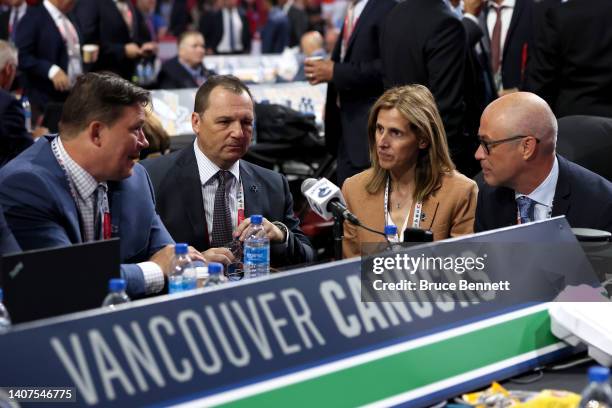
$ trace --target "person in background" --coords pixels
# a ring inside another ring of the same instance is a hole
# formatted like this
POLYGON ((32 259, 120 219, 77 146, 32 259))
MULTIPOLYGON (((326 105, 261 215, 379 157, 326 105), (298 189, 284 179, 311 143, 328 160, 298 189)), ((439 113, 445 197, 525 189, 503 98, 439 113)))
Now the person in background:
POLYGON ((491 103, 482 114, 479 132, 480 144, 474 156, 480 161, 485 184, 480 186, 474 228, 477 232, 564 215, 572 228, 592 228, 612 232, 612 183, 600 176, 556 154, 556 143, 558 127, 556 119, 550 107, 543 99, 532 93, 520 92, 504 96, 491 103))
POLYGON ((7 3, 9 7, 7 11, 0 13, 0 40, 9 40, 14 43, 15 39, 16 30, 27 9, 27 4, 25 0, 8 0, 7 3))
POLYGON ((140 160, 143 160, 148 157, 154 157, 168 153, 171 145, 170 138, 160 121, 152 111, 152 110, 149 106, 145 111, 145 122, 143 128, 144 134, 149 146, 141 150, 140 155, 140 160))
POLYGON ((152 179, 159 214, 174 238, 188 243, 201 250, 214 253, 217 257, 216 261, 228 264, 234 259, 227 247, 236 239, 244 240, 250 215, 261 214, 264 218, 263 225, 270 242, 270 255, 271 265, 276 267, 309 262, 314 259, 314 251, 308 239, 299 228, 299 220, 294 216, 293 201, 287 180, 283 175, 247 162, 242 159, 251 143, 254 117, 254 103, 249 90, 243 82, 232 76, 213 76, 201 86, 196 95, 191 124, 197 137, 192 145, 176 152, 143 162, 152 179))
MULTIPOLYGON (((141 150, 149 146, 142 131, 145 121, 144 108, 151 100, 148 92, 113 74, 89 73, 80 77, 65 103, 61 119, 59 136, 45 136, 0 170, 0 202, 7 222, 20 246, 25 250, 62 246, 115 237, 120 239, 121 275, 127 282, 127 290, 131 297, 157 293, 164 287, 164 275, 168 273, 174 252, 174 242, 155 211, 152 187, 146 172, 137 162, 141 150)), ((201 254, 192 249, 191 255, 198 259, 204 259, 201 254)))
POLYGON ((134 6, 130 0, 79 0, 74 8, 78 24, 82 31, 84 44, 96 44, 100 46, 98 59, 92 67, 92 71, 107 71, 114 72, 128 80, 132 80, 137 73, 136 69, 137 65, 141 60, 150 58, 157 54, 158 44, 152 40, 142 15, 134 6))
MULTIPOLYGON (((385 225, 396 225, 401 242, 406 228, 418 228, 432 231, 434 240, 438 240, 472 233, 478 188, 475 182, 457 172, 450 157, 443 123, 432 94, 427 88, 421 85, 408 85, 387 90, 376 102, 370 113, 368 123, 368 134, 372 164, 371 168, 346 180, 341 188, 349 209, 364 225, 383 232, 385 225)), ((383 242, 383 237, 345 222, 344 229, 343 254, 345 258, 360 255, 362 243, 383 242)))
POLYGON ((81 54, 81 46, 83 42, 78 26, 70 13, 74 4, 74 0, 45 0, 41 6, 29 7, 25 15, 17 28, 16 35, 16 44, 19 50, 19 69, 24 76, 25 92, 31 102, 34 123, 50 103, 63 103, 79 75, 83 73, 83 64, 81 54))
POLYGON ((145 25, 147 28, 151 41, 159 42, 159 39, 165 36, 167 31, 167 25, 164 19, 161 15, 156 13, 157 0, 137 0, 136 5, 143 17, 145 25))
POLYGON ((13 45, 3 40, 0 40, 0 167, 1 167, 28 147, 33 143, 32 137, 26 129, 24 113, 20 102, 9 92, 17 71, 17 51, 13 45))
POLYGON ((210 76, 215 75, 214 71, 206 69, 203 63, 205 52, 205 40, 201 33, 194 31, 186 31, 178 38, 178 56, 167 61, 163 64, 158 77, 158 87, 162 89, 171 89, 194 88, 198 87, 204 83, 210 76))
POLYGON ((290 31, 290 23, 288 17, 280 6, 278 0, 264 0, 264 4, 266 8, 268 16, 266 23, 261 29, 262 52, 263 54, 282 53, 289 43, 290 31))
POLYGON ((218 10, 213 10, 203 14, 200 23, 200 31, 204 37, 208 42, 208 47, 216 54, 249 54, 251 47, 251 35, 249 29, 249 25, 244 11, 239 5, 239 0, 223 0, 222 8, 218 10))
POLYGON ((315 57, 326 58, 327 54, 325 50, 323 36, 317 31, 308 31, 301 37, 300 44, 302 53, 296 56, 298 63, 298 71, 293 80, 296 81, 304 81, 307 79, 304 71, 304 63, 307 58, 315 57))

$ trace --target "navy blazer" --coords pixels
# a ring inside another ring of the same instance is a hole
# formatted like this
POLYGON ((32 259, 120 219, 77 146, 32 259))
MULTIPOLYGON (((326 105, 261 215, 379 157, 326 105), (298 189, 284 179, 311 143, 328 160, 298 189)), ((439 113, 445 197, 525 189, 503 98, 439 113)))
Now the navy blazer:
MULTIPOLYGON (((31 103, 38 105, 42 110, 48 102, 64 102, 69 92, 61 92, 56 90, 48 76, 49 71, 52 65, 57 65, 67 73, 68 65, 68 56, 65 42, 52 17, 44 6, 29 6, 16 31, 16 44, 19 50, 19 68, 23 75, 26 91, 31 103)), ((72 21, 81 43, 83 43, 78 26, 70 14, 66 16, 72 21)))
MULTIPOLYGON (((612 183, 600 176, 558 155, 559 175, 553 201, 552 216, 565 215, 572 228, 592 228, 612 232, 612 183)), ((479 187, 474 229, 475 232, 485 231, 517 224, 517 208, 514 190, 503 187, 492 187, 482 183, 479 187)))
MULTIPOLYGON (((51 247, 64 246, 83 242, 78 211, 70 190, 66 175, 58 163, 51 149, 51 141, 56 136, 47 136, 36 143, 0 170, 0 204, 3 208, 6 219, 18 242, 24 250, 51 247)), ((144 294, 144 280, 142 272, 135 263, 148 261, 150 257, 165 246, 174 242, 156 212, 151 183, 145 170, 137 163, 130 177, 117 182, 109 182, 109 203, 111 210, 112 237, 120 237, 121 276, 127 281, 129 295, 136 296, 144 294)))
MULTIPOLYGON (((210 247, 199 173, 193 145, 189 145, 181 150, 156 158, 143 161, 143 165, 150 174, 156 197, 157 209, 164 223, 172 235, 177 241, 188 243, 202 252, 210 247)), ((292 198, 286 178, 278 173, 241 160, 240 165, 240 174, 245 196, 245 217, 258 213, 271 221, 279 221, 286 225, 289 231, 288 244, 287 249, 280 245, 271 245, 271 265, 280 266, 309 262, 314 259, 314 251, 308 239, 299 228, 299 221, 294 215, 292 198)))
MULTIPOLYGON (((503 88, 506 89, 515 88, 524 89, 525 82, 527 78, 528 66, 532 51, 535 24, 533 15, 534 13, 534 0, 516 0, 511 20, 503 46, 501 72, 503 88)), ((484 32, 484 39, 483 43, 488 54, 490 57, 490 37, 486 22, 488 13, 490 11, 489 7, 485 6, 480 16, 480 20, 481 26, 484 32)))
POLYGON ((10 253, 20 252, 20 248, 6 222, 1 206, 0 207, 0 256, 10 253))
POLYGON ((126 57, 124 48, 126 44, 133 42, 139 45, 152 40, 141 13, 134 7, 131 1, 125 1, 132 13, 133 19, 133 30, 130 32, 118 8, 113 0, 79 0, 76 4, 74 12, 78 23, 83 34, 84 44, 98 44, 100 48, 98 60, 93 66, 92 71, 109 71, 114 72, 128 80, 132 79, 137 61, 126 57))
POLYGON ((379 41, 384 18, 396 4, 394 0, 369 0, 361 14, 350 36, 344 61, 340 62, 342 37, 345 28, 343 26, 331 56, 334 62, 333 79, 328 83, 325 110, 325 132, 326 144, 331 154, 336 155, 340 138, 344 141, 350 163, 355 167, 366 168, 370 165, 367 131, 367 121, 369 109, 383 92, 383 80, 381 54, 379 41), (339 99, 341 108, 336 104, 339 99))
POLYGON ((7 11, 0 13, 0 39, 3 40, 8 40, 9 38, 9 26, 11 9, 7 10, 7 11))
MULTIPOLYGON (((195 88, 199 87, 196 81, 191 74, 179 61, 177 56, 163 63, 158 78, 158 87, 161 89, 172 89, 195 88)), ((207 70, 202 63, 203 74, 206 79, 210 76, 215 75, 214 71, 207 70)))
POLYGON ((0 167, 23 151, 33 143, 32 137, 25 127, 25 118, 23 110, 19 101, 12 95, 4 90, 0 89, 0 167))

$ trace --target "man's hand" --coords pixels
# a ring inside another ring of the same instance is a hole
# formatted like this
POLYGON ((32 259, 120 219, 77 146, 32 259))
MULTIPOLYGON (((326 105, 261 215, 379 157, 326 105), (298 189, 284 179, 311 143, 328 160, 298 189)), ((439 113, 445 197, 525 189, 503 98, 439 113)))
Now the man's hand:
POLYGON ((141 57, 141 48, 135 43, 129 43, 124 46, 124 51, 127 58, 131 59, 135 59, 141 57))
POLYGON ((42 136, 43 136, 50 133, 48 128, 47 128, 43 126, 37 126, 36 128, 32 130, 32 136, 35 140, 42 136))
POLYGON ((481 14, 484 2, 483 0, 464 0, 464 13, 468 13, 473 15, 477 17, 481 14))
POLYGON ((221 263, 224 265, 228 265, 233 262, 234 262, 235 258, 230 249, 223 247, 217 248, 211 248, 207 250, 203 253, 203 256, 207 262, 216 262, 221 263))
MULTIPOLYGON (((264 217, 262 220, 262 225, 266 235, 271 242, 282 242, 286 239, 283 231, 264 217)), ((247 230, 251 223, 250 218, 246 218, 236 229, 233 234, 234 238, 237 238, 241 241, 246 240, 247 230)))
POLYGON ((155 42, 148 42, 144 44, 140 47, 140 51, 142 56, 151 56, 157 54, 158 50, 158 44, 155 42))
POLYGON ((70 87, 70 82, 68 77, 65 72, 60 68, 53 77, 52 80, 54 88, 58 91, 68 91, 70 87))
POLYGON ((308 81, 311 85, 316 85, 316 84, 329 82, 333 79, 333 74, 334 62, 330 60, 310 60, 306 59, 304 63, 304 70, 306 77, 308 81))
MULTIPOLYGON (((175 254, 175 245, 167 245, 156 253, 151 257, 150 261, 156 263, 161 269, 165 276, 170 273, 172 260, 175 254)), ((194 247, 189 246, 189 257, 193 260, 208 261, 205 256, 198 251, 194 247)))

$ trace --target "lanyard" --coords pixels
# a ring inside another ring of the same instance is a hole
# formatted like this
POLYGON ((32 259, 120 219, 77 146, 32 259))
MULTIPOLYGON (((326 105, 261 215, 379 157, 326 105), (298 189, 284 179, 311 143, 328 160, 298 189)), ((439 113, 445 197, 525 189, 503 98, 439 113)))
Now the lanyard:
MULTIPOLYGON (((79 217, 80 223, 81 236, 85 238, 85 233, 83 229, 84 221, 79 208, 76 189, 62 158, 59 150, 57 138, 51 142, 52 151, 57 161, 65 176, 69 186, 69 190, 77 208, 77 213, 79 217)), ((102 239, 111 239, 111 220, 110 211, 108 205, 108 200, 104 200, 100 210, 103 212, 102 225, 102 239)), ((94 221, 96 216, 94 213, 94 221)), ((96 207, 94 202, 94 209, 96 207)), ((94 229, 94 235, 95 233, 95 227, 94 229)))
POLYGON ((244 192, 243 187, 240 177, 238 181, 237 196, 237 222, 236 227, 237 227, 244 221, 245 217, 245 213, 244 192))
MULTIPOLYGON (((421 219, 422 209, 422 203, 423 202, 419 201, 415 203, 414 209, 414 213, 412 223, 412 228, 419 228, 421 219)), ((385 217, 385 223, 387 223, 387 220, 390 219, 389 206, 389 200, 390 180, 388 176, 386 183, 384 199, 385 217)), ((406 221, 404 223, 404 227, 401 234, 405 228, 407 219, 409 215, 409 212, 406 217, 406 221)))

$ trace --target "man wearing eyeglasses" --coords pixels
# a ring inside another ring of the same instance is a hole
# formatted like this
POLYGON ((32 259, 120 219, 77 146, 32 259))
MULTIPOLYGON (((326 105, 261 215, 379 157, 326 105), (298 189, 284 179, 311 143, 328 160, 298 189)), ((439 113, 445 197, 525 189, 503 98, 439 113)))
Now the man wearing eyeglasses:
POLYGON ((477 232, 564 215, 572 227, 593 228, 612 232, 612 183, 600 176, 556 154, 557 122, 553 113, 544 100, 532 93, 518 92, 500 98, 488 105, 481 118, 479 133, 480 145, 474 155, 481 165, 485 183, 479 189, 474 230, 477 232))

